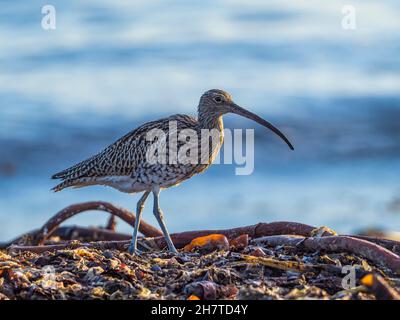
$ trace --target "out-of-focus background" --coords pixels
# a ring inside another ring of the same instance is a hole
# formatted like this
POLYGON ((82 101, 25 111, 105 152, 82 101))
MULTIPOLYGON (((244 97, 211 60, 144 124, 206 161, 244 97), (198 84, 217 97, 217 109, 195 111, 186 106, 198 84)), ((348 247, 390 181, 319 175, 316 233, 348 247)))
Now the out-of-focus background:
MULTIPOLYGON (((42 224, 53 214, 67 205, 81 201, 105 200, 134 210, 139 196, 130 196, 105 187, 94 187, 53 194, 49 190, 56 183, 49 178, 52 174, 92 155, 143 122, 176 113, 194 114, 201 94, 209 88, 221 88, 230 91, 237 102, 276 124, 291 138, 296 148, 294 152, 267 130, 247 120, 230 114, 224 118, 227 128, 256 128, 255 172, 248 176, 235 176, 235 165, 214 165, 207 172, 162 193, 161 201, 170 231, 211 228, 223 228, 279 220, 297 221, 318 226, 327 225, 341 232, 353 232, 365 228, 400 229, 400 4, 398 0, 375 1, 286 1, 211 0, 195 1, 176 0, 162 1, 2 1, 0 19, 0 240, 7 240, 42 224), (42 8, 46 3, 56 7, 56 30, 45 30, 41 28, 42 8), (343 6, 351 4, 356 10, 356 30, 342 29, 343 6)), ((85 213, 69 222, 85 225, 102 225, 108 219, 104 213, 85 213)), ((149 203, 143 218, 155 224, 149 203)), ((130 227, 120 222, 119 230, 129 231, 130 227)))

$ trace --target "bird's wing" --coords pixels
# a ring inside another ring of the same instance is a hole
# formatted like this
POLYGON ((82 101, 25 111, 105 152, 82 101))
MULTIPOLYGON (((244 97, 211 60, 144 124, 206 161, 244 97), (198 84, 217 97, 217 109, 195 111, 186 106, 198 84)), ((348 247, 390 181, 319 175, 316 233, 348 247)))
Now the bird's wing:
POLYGON ((137 166, 146 160, 146 151, 149 143, 147 134, 154 129, 162 129, 167 136, 171 121, 176 121, 177 129, 193 128, 198 123, 195 118, 185 115, 177 115, 149 122, 141 126, 130 132, 106 148, 98 154, 71 167, 52 176, 53 179, 58 179, 71 181, 85 177, 120 176, 131 175, 137 166))

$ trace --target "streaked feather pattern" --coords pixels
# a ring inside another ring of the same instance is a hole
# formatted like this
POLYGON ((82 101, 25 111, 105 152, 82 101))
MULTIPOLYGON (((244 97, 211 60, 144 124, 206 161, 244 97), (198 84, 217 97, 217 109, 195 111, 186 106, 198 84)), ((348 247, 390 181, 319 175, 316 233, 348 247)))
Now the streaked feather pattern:
POLYGON ((164 144, 168 151, 168 141, 169 125, 171 121, 176 121, 178 133, 184 129, 195 129, 199 134, 203 126, 194 118, 186 115, 178 114, 169 117, 154 121, 149 122, 137 128, 124 136, 112 144, 96 155, 54 175, 52 179, 60 179, 63 181, 53 189, 56 192, 68 187, 81 187, 91 185, 105 185, 113 187, 124 192, 137 192, 150 189, 155 185, 166 187, 179 184, 180 182, 189 178, 195 174, 204 171, 211 163, 215 157, 223 142, 222 125, 222 119, 218 118, 210 122, 210 126, 218 129, 221 133, 221 138, 218 142, 210 148, 209 164, 149 164, 146 158, 146 154, 149 147, 153 142, 147 140, 147 133, 154 129, 162 129, 167 135, 165 141, 158 141, 157 144, 164 144))

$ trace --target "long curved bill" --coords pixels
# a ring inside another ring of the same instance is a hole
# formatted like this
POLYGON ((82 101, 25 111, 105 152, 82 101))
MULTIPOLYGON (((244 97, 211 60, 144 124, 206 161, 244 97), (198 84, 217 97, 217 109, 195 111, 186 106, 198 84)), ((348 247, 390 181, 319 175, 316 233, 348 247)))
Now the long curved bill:
POLYGON ((252 120, 269 129, 279 136, 282 140, 284 140, 291 150, 295 150, 292 144, 291 143, 281 131, 269 122, 265 120, 253 113, 233 103, 231 106, 231 112, 242 116, 252 120))

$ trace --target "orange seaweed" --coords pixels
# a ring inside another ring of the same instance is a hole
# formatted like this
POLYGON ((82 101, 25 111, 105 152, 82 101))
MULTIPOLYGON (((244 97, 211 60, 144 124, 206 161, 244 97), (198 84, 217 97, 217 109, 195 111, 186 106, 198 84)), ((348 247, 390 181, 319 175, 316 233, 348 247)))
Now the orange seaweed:
POLYGON ((192 240, 189 244, 184 247, 184 251, 188 252, 193 250, 197 248, 198 249, 205 249, 203 248, 212 249, 223 249, 228 250, 229 248, 229 244, 228 240, 224 235, 220 234, 213 234, 205 236, 201 237, 198 237, 192 240))
POLYGON ((369 287, 371 287, 372 286, 374 282, 374 278, 373 274, 368 274, 366 275, 361 279, 361 283, 366 286, 369 287))

